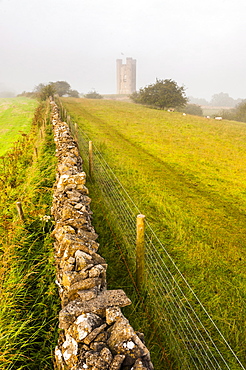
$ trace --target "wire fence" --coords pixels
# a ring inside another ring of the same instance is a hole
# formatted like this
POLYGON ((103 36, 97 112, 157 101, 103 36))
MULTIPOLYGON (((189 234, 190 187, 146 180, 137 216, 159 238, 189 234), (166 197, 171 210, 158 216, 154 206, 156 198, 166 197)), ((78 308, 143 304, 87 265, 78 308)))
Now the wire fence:
MULTIPOLYGON (((145 304, 151 307, 159 327, 163 333, 163 344, 174 364, 173 368, 185 370, 192 369, 215 369, 228 369, 233 370, 246 369, 225 338, 185 278, 148 222, 145 222, 145 283, 144 288, 145 304)), ((124 242, 130 268, 133 274, 135 272, 136 216, 141 212, 126 191, 106 161, 98 148, 93 145, 93 182, 100 188, 107 208, 114 226, 124 242)), ((85 172, 89 174, 89 154, 88 143, 90 139, 82 129, 73 123, 58 99, 57 100, 63 120, 69 123, 72 134, 77 138, 85 172)))

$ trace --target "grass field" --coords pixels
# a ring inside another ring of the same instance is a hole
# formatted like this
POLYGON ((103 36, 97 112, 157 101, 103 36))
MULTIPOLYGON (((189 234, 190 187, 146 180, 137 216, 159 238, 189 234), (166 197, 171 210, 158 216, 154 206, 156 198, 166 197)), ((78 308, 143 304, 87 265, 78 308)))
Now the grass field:
POLYGON ((34 111, 38 104, 37 100, 30 99, 21 97, 23 98, 0 99, 0 157, 9 149, 22 133, 27 134, 30 130, 31 124, 33 117, 34 111))
POLYGON ((154 228, 165 246, 209 313, 215 321, 230 344, 240 357, 245 360, 245 323, 246 269, 245 265, 246 201, 246 144, 246 124, 237 122, 225 121, 219 122, 195 116, 184 116, 180 113, 160 111, 122 102, 84 100, 86 99, 63 99, 63 103, 71 116, 89 136, 100 150, 132 198, 154 228))

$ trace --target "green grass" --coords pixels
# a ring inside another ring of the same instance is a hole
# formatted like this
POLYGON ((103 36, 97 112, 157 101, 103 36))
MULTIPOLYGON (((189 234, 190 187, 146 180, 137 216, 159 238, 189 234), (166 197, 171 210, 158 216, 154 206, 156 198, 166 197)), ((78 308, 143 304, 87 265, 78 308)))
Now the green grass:
POLYGON ((245 352, 245 316, 246 276, 245 260, 246 206, 246 174, 245 170, 246 154, 246 124, 237 122, 227 121, 218 122, 195 116, 184 116, 180 113, 159 111, 128 103, 108 101, 97 101, 82 99, 63 99, 64 105, 71 116, 88 135, 99 148, 127 191, 151 224, 172 257, 232 347, 244 362, 245 352))
POLYGON ((46 134, 44 138, 40 138, 39 129, 47 107, 43 105, 37 109, 30 134, 15 144, 15 150, 7 153, 0 165, 0 182, 2 190, 0 194, 0 230, 1 234, 0 259, 0 369, 53 369, 53 356, 54 348, 57 342, 57 330, 59 303, 55 282, 55 272, 52 240, 48 237, 53 226, 51 221, 47 222, 43 221, 43 215, 49 215, 52 198, 52 189, 55 178, 55 164, 53 135, 50 127, 46 126, 46 134), (17 218, 16 204, 17 200, 22 202, 25 218, 24 224, 17 218), (38 149, 38 160, 34 154, 34 144, 38 149))
POLYGON ((38 104, 37 100, 21 97, 23 98, 12 98, 7 99, 1 98, 0 101, 0 156, 4 155, 11 147, 13 143, 17 141, 21 134, 27 134, 30 130, 34 111, 38 104))

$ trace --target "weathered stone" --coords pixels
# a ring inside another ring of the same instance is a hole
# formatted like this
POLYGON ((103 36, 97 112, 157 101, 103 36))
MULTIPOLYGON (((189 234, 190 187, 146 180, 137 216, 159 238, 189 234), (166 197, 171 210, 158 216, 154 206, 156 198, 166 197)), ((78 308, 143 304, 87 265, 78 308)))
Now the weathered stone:
POLYGON ((88 351, 85 356, 86 360, 86 364, 87 366, 91 366, 93 370, 108 369, 108 364, 100 357, 100 353, 96 352, 88 351))
POLYGON ((58 242, 62 241, 65 235, 68 234, 75 234, 75 232, 74 228, 69 225, 63 226, 62 226, 58 223, 57 223, 52 233, 51 232, 51 236, 56 238, 58 242))
POLYGON ((108 337, 108 333, 109 332, 105 331, 101 333, 94 339, 94 342, 105 342, 106 344, 108 337))
POLYGON ((78 344, 77 343, 69 334, 66 334, 66 341, 63 343, 62 348, 62 352, 63 358, 66 364, 70 366, 74 365, 77 361, 78 344))
POLYGON ((98 292, 96 288, 94 289, 79 291, 77 292, 82 302, 83 301, 88 301, 97 297, 98 292))
POLYGON ((60 347, 56 346, 55 351, 55 358, 56 368, 59 370, 63 370, 64 368, 64 364, 62 352, 59 348, 60 347))
MULTIPOLYGON (((93 266, 92 261, 93 263, 92 257, 91 255, 80 250, 77 250, 75 253, 76 267, 76 271, 79 271, 85 268, 89 264, 93 266)), ((90 277, 92 277, 91 275, 90 277)))
POLYGON ((114 325, 110 329, 110 336, 107 343, 111 351, 116 354, 122 354, 129 355, 131 358, 136 359, 146 355, 150 352, 148 350, 135 333, 132 327, 130 326, 128 321, 124 318, 123 318, 116 321, 114 325))
POLYGON ((96 328, 84 339, 84 343, 88 345, 105 329, 107 325, 105 324, 101 325, 101 326, 96 328))
POLYGON ((85 344, 89 344, 84 340, 94 329, 95 328, 102 324, 102 319, 98 316, 92 313, 84 313, 86 314, 81 314, 76 320, 73 325, 71 325, 67 331, 68 334, 78 342, 84 341, 85 344))
POLYGON ((115 356, 110 366, 109 370, 120 370, 122 364, 125 359, 126 356, 124 355, 119 355, 119 354, 115 356))
POLYGON ((148 370, 151 368, 147 365, 148 367, 145 366, 143 360, 144 359, 139 358, 141 359, 137 359, 135 363, 131 369, 132 370, 148 370))
POLYGON ((63 207, 61 214, 61 219, 62 221, 67 220, 67 224, 71 226, 71 222, 76 220, 73 219, 78 219, 76 226, 77 228, 80 224, 81 228, 83 224, 87 223, 87 220, 84 216, 83 212, 80 211, 73 208, 75 207, 71 206, 66 205, 66 206, 63 207), (69 222, 70 220, 70 224, 69 222))
MULTIPOLYGON (((70 169, 75 167, 75 171, 77 168, 76 164, 77 164, 75 160, 75 163, 71 161, 69 164, 69 162, 63 163, 58 165, 57 169, 60 175, 67 174, 72 170, 70 169)), ((72 174, 71 172, 70 174, 72 174)))
POLYGON ((96 240, 98 237, 98 235, 97 235, 92 227, 88 227, 85 231, 85 229, 80 229, 78 230, 78 234, 80 238, 86 241, 92 240, 96 240))
POLYGON ((126 295, 123 290, 107 290, 109 291, 104 291, 97 296, 96 298, 86 302, 81 302, 80 300, 76 300, 71 302, 64 308, 60 312, 59 316, 60 324, 60 328, 67 329, 70 325, 80 314, 88 312, 93 312, 95 313, 101 310, 106 310, 106 308, 111 307, 117 306, 124 307, 131 304, 130 299, 126 295))
POLYGON ((72 190, 74 191, 67 191, 66 194, 69 199, 73 199, 75 197, 80 200, 81 198, 81 193, 76 190, 72 190))
POLYGON ((113 357, 111 351, 106 347, 104 348, 100 351, 100 355, 103 360, 108 364, 110 364, 112 361, 113 357))
MULTIPOLYGON (((66 289, 71 288, 71 290, 73 285, 74 287, 76 283, 77 284, 81 283, 83 287, 85 286, 84 281, 89 280, 85 278, 89 277, 88 276, 88 272, 87 271, 83 272, 69 271, 64 271, 63 275, 62 276, 62 284, 66 289)), ((83 289, 82 287, 81 290, 83 289)))
MULTIPOLYGON (((85 344, 82 344, 81 347, 82 350, 86 351, 90 351, 92 349, 85 344)), ((81 357, 81 356, 80 355, 80 357, 81 357)))
POLYGON ((67 175, 65 174, 60 176, 60 178, 57 184, 57 190, 60 191, 64 191, 65 187, 68 186, 72 185, 76 185, 77 188, 79 188, 79 186, 84 185, 86 181, 86 174, 83 172, 79 173, 75 174, 77 175, 67 175))
POLYGON ((106 343, 104 342, 96 342, 94 341, 90 343, 90 345, 89 349, 94 351, 96 352, 100 352, 104 347, 105 349, 106 343))
MULTIPOLYGON (((98 244, 97 243, 87 242, 87 240, 83 241, 79 238, 75 236, 68 234, 64 234, 64 235, 58 246, 57 252, 57 256, 60 257, 64 257, 62 258, 67 259, 70 257, 74 257, 76 250, 80 250, 93 256, 95 252, 98 248, 98 244)), ((95 255, 95 261, 96 263, 105 264, 105 260, 101 258, 97 258, 97 255, 95 255)))
POLYGON ((106 309, 106 321, 108 325, 110 325, 114 323, 116 321, 123 318, 124 317, 122 313, 120 308, 116 306, 117 307, 110 307, 106 309))
POLYGON ((82 205, 84 204, 78 203, 76 204, 75 204, 74 208, 78 210, 79 210, 85 211, 85 206, 82 205), (84 207, 84 210, 83 209, 84 207))
POLYGON ((63 261, 65 260, 62 260, 59 267, 65 272, 66 271, 72 271, 76 268, 75 267, 74 263, 69 263, 69 261, 67 260, 63 261))
POLYGON ((75 264, 75 260, 76 261, 74 257, 71 257, 66 261, 71 264, 75 264))
POLYGON ((89 277, 98 277, 103 273, 105 273, 105 268, 101 265, 99 264, 95 266, 89 270, 89 277))
POLYGON ((91 289, 101 284, 101 279, 99 278, 86 278, 88 279, 81 280, 77 282, 76 282, 70 286, 69 295, 71 295, 78 291, 79 290, 86 290, 91 289))

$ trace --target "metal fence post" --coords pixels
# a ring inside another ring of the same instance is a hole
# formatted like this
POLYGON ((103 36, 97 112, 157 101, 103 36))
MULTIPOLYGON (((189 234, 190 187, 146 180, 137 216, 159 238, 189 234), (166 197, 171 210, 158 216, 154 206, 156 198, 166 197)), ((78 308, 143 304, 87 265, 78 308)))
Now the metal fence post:
POLYGON ((136 284, 139 291, 143 290, 144 280, 144 270, 145 260, 144 262, 145 256, 144 258, 145 252, 145 215, 141 214, 140 213, 137 217, 137 221, 136 225, 137 229, 136 246, 136 284))

